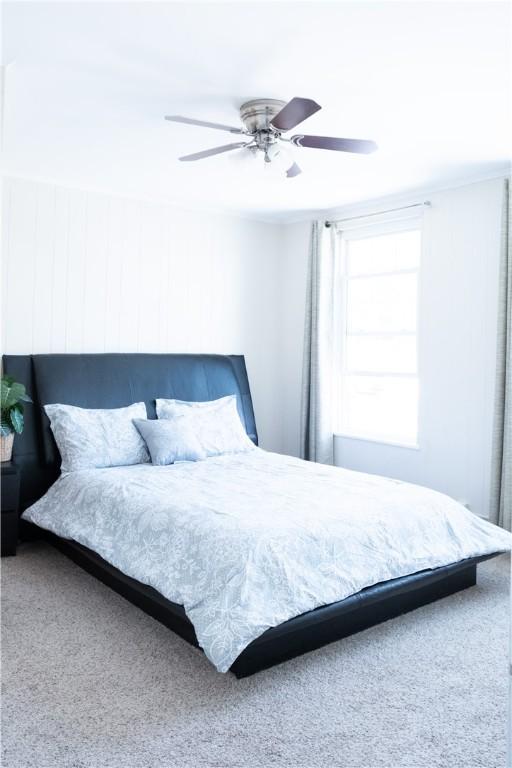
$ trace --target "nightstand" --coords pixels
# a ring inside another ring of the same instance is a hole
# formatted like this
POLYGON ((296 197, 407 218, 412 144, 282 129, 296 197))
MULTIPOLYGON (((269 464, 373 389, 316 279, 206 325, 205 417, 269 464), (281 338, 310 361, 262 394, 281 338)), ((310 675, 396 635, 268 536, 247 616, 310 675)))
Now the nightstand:
POLYGON ((15 555, 18 538, 18 530, 19 516, 18 512, 19 504, 20 471, 18 466, 12 461, 1 463, 1 555, 15 555))

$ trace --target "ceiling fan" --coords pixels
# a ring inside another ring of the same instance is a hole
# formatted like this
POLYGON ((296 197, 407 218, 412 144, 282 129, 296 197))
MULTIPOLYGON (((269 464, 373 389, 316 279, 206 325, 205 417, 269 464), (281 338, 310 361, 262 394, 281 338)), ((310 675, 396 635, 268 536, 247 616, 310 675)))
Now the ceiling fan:
POLYGON ((321 109, 315 101, 294 96, 289 102, 273 99, 255 99, 244 103, 240 108, 240 117, 244 127, 240 128, 176 115, 166 116, 165 120, 221 130, 247 137, 248 140, 232 143, 180 157, 180 161, 193 161, 238 149, 246 149, 254 153, 262 151, 266 164, 278 159, 286 161, 286 176, 290 178, 301 174, 301 169, 282 145, 282 141, 296 146, 366 154, 370 153, 378 149, 374 141, 299 134, 288 137, 281 135, 290 130, 321 109))

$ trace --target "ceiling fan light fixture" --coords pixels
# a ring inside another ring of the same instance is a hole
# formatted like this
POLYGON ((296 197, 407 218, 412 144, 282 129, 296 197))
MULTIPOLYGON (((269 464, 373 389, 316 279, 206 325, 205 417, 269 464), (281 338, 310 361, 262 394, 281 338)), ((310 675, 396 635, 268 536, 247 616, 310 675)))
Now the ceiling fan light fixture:
POLYGON ((267 162, 271 162, 280 167, 284 168, 285 170, 290 166, 293 161, 292 154, 288 148, 277 142, 269 145, 266 155, 269 158, 267 162))
POLYGON ((269 146, 267 154, 265 158, 264 169, 265 176, 279 178, 293 178, 301 173, 301 169, 295 161, 293 155, 288 146, 276 143, 269 146))
POLYGON ((281 155, 283 151, 282 147, 276 142, 268 145, 265 151, 265 161, 269 163, 272 162, 277 161, 281 155))

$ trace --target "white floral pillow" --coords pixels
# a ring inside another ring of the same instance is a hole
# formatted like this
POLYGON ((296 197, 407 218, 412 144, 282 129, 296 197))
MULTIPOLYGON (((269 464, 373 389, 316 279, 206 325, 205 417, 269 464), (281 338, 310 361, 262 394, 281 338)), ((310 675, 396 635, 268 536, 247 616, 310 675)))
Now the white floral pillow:
POLYGON ((167 399, 156 399, 156 406, 158 419, 174 419, 180 416, 187 420, 187 425, 197 436, 203 450, 207 456, 212 456, 227 453, 235 453, 250 450, 255 447, 246 432, 242 424, 238 413, 235 394, 212 401, 198 402, 167 399))
POLYGON ((139 464, 149 462, 149 456, 145 443, 132 421, 137 418, 147 419, 146 406, 142 401, 126 407, 113 409, 89 409, 60 404, 45 405, 44 409, 50 420, 51 427, 61 456, 61 469, 63 473, 87 469, 139 464))
POLYGON ((158 420, 153 419, 147 420, 135 419, 134 423, 145 441, 154 465, 167 465, 178 462, 189 461, 198 461, 207 457, 191 425, 185 417, 179 416, 174 418, 158 420))

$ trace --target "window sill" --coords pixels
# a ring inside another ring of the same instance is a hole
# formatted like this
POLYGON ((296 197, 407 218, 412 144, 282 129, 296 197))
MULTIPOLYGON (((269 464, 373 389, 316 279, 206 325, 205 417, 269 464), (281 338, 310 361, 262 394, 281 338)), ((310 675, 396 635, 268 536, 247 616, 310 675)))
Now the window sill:
POLYGON ((412 444, 396 442, 389 440, 359 436, 336 432, 333 436, 336 438, 354 440, 362 442, 366 442, 406 449, 419 451, 421 447, 417 444, 412 444))

